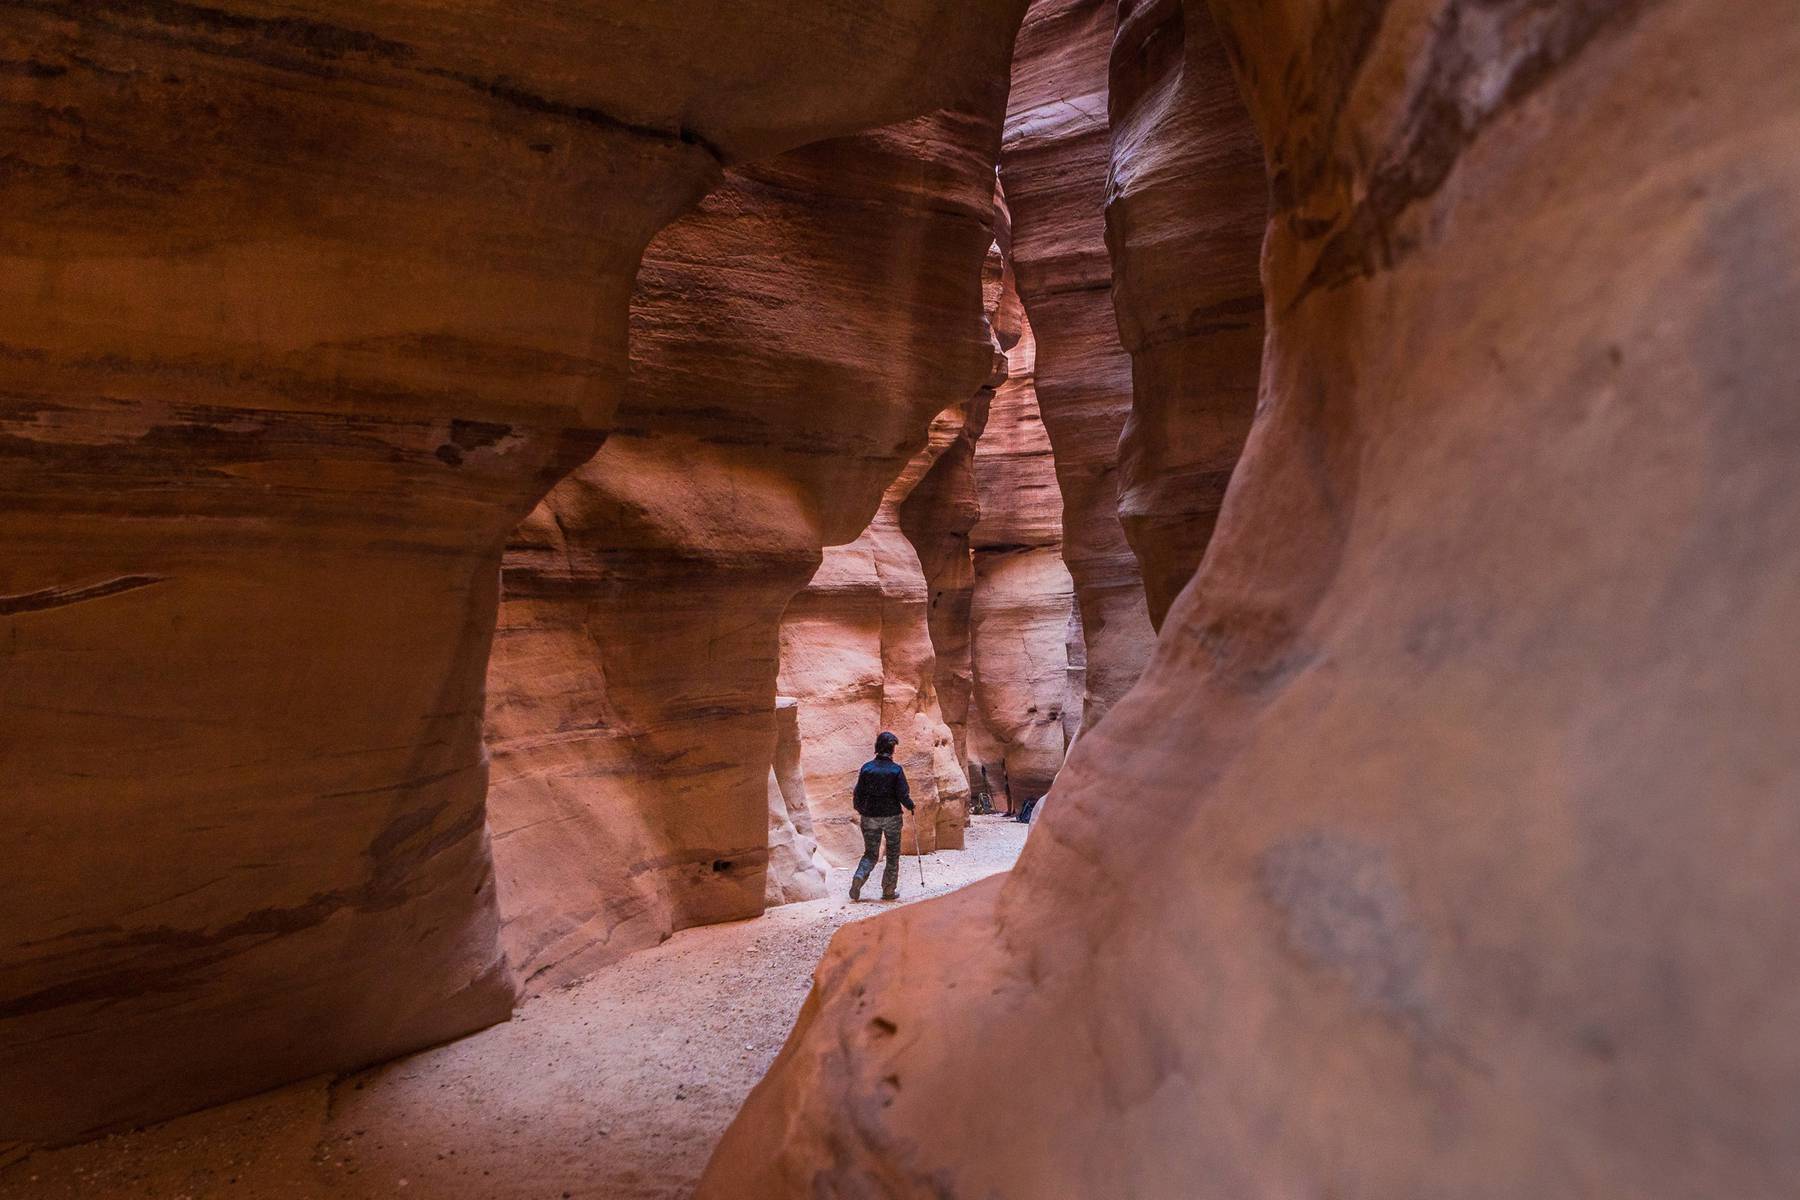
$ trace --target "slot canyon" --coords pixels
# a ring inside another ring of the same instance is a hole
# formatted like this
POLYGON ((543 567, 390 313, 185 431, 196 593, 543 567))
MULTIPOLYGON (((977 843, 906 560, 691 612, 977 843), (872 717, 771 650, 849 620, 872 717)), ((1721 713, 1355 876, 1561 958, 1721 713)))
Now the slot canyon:
POLYGON ((0 6, 0 653, 0 1197, 648 1198, 1790 1200, 1800 1182, 1800 337, 1800 7, 1705 0, 364 0, 23 0, 0 6), (882 731, 909 786, 893 863, 863 858, 884 823, 882 731))

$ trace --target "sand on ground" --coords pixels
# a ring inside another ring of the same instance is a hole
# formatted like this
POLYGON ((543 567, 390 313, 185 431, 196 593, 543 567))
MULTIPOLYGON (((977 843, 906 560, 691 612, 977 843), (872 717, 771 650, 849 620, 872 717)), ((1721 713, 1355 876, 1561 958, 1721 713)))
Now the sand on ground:
MULTIPOLYGON (((661 1200, 688 1195, 722 1131, 783 1043, 809 988, 813 969, 838 926, 891 909, 893 904, 847 901, 848 870, 832 871, 830 899, 776 908, 753 920, 687 930, 567 987, 530 998, 509 1022, 434 1049, 347 1076, 315 1079, 130 1133, 23 1157, 0 1170, 0 1200, 88 1200, 151 1197, 161 1200, 295 1200, 411 1196, 426 1200, 661 1200)), ((1012 867, 1027 829, 1002 817, 975 817, 964 849, 925 857, 926 889, 920 890, 917 858, 902 861, 901 903, 938 895, 1012 867)))

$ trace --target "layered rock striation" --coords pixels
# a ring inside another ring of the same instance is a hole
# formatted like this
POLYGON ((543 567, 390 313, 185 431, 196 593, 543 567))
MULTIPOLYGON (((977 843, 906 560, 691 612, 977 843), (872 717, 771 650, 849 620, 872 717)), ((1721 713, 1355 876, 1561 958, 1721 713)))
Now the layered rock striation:
POLYGON ((842 931, 792 1038, 717 1151, 702 1197, 882 1192, 995 1196, 1587 1195, 1783 1197, 1800 1174, 1794 1029, 1800 1021, 1800 807, 1800 692, 1786 663, 1800 619, 1800 507, 1791 484, 1800 428, 1790 389, 1800 370, 1786 317, 1800 301, 1798 26, 1772 8, 1677 1, 1561 5, 1218 0, 1212 7, 1267 155, 1273 209, 1262 275, 1269 317, 1260 406, 1203 564, 1166 616, 1155 658, 1136 688, 1071 753, 1050 808, 1012 875, 842 931), (1027 1080, 1034 1116, 995 1139, 984 1118, 1014 1102, 1027 1080))
MULTIPOLYGON (((606 446, 549 495, 508 546, 500 625, 490 678, 491 812, 505 945, 518 977, 553 984, 691 925, 756 915, 766 901, 770 772, 781 616, 829 547, 864 539, 827 555, 826 577, 850 562, 867 569, 839 587, 891 632, 861 665, 894 699, 881 713, 929 764, 940 733, 943 783, 950 796, 967 792, 941 724, 901 722, 900 713, 933 713, 930 651, 919 568, 881 497, 926 442, 932 416, 951 398, 972 395, 991 371, 980 286, 991 231, 992 174, 1002 90, 992 86, 977 104, 735 169, 691 212, 663 231, 647 250, 633 299, 631 389, 606 446)), ((816 678, 805 672, 782 688, 798 701, 808 791, 816 805, 835 794, 811 743, 838 709, 816 678)), ((846 853, 843 832, 822 812, 817 834, 829 853, 846 853)))
POLYGON ((829 865, 817 842, 801 761, 801 742, 798 723, 798 701, 791 697, 777 697, 775 713, 776 736, 769 779, 769 860, 766 874, 765 905, 774 906, 822 898, 826 895, 826 873, 829 865))
MULTIPOLYGON (((625 385, 626 312, 634 269, 650 236, 716 181, 720 166, 960 104, 998 71, 1018 7, 907 0, 806 9, 772 3, 521 5, 500 34, 484 7, 322 1, 294 10, 222 0, 208 8, 184 3, 10 6, 0 22, 0 134, 0 476, 8 559, 0 568, 1 722, 8 797, 0 822, 18 895, 0 925, 0 1138, 59 1139, 394 1055, 503 1017, 511 1004, 484 816, 483 687, 504 540, 555 482, 595 450, 625 385)), ((762 791, 714 839, 731 856, 764 838, 762 791)))
POLYGON ((1132 406, 1132 364, 1114 320, 1104 207, 1109 169, 1108 60, 1114 33, 1116 0, 1033 0, 1017 39, 1001 167, 1011 222, 1010 255, 1037 341, 1036 394, 1052 446, 1062 497, 1065 557, 1079 601, 1087 661, 1083 720, 1091 728, 1130 687, 1147 662, 1154 639, 1138 564, 1120 521, 1119 439, 1132 406))
POLYGON ((1021 336, 1023 316, 1004 247, 1009 240, 1004 198, 995 192, 996 240, 989 250, 983 273, 983 299, 992 352, 992 370, 986 383, 967 402, 946 408, 932 423, 927 449, 929 467, 894 509, 902 530, 913 546, 928 593, 927 624, 935 661, 935 684, 941 717, 950 731, 958 764, 968 764, 968 727, 973 693, 971 615, 975 585, 975 562, 969 535, 981 515, 975 468, 976 447, 985 428, 995 391, 1008 376, 1008 353, 1021 336))
POLYGON ((802 758, 817 836, 827 857, 840 866, 856 862, 864 845, 851 799, 861 765, 872 757, 876 734, 888 729, 900 739, 895 759, 905 769, 916 813, 904 823, 903 850, 914 853, 961 847, 969 790, 952 732, 945 723, 936 697, 937 668, 928 615, 932 598, 917 553, 900 526, 897 510, 952 442, 937 439, 920 452, 889 488, 873 521, 852 544, 827 548, 818 571, 790 605, 781 625, 781 687, 799 699, 802 758))
POLYGON ((1083 680, 1070 672, 1070 626, 1076 615, 1072 580, 1063 560, 1064 515, 1055 460, 1035 391, 1036 342, 1029 321, 1021 321, 1019 338, 1007 354, 1007 378, 995 393, 973 465, 981 516, 970 532, 974 571, 970 632, 973 691, 970 723, 969 772, 997 805, 1012 813, 1048 790, 1064 758, 1070 726, 1079 724, 1083 680))
POLYGON ((1210 13, 1177 0, 1123 0, 1110 60, 1109 104, 1111 151, 1105 218, 1118 332, 1132 359, 1133 393, 1118 446, 1120 520, 1142 573, 1151 622, 1158 626, 1202 560, 1255 409, 1264 335, 1259 259, 1269 206, 1262 153, 1210 13))
MULTIPOLYGON (((950 734, 957 763, 968 764, 968 732, 973 695, 972 610, 976 577, 970 534, 980 515, 975 472, 975 449, 987 422, 993 389, 986 386, 967 402, 947 410, 932 423, 932 446, 942 445, 930 469, 895 510, 902 530, 918 558, 927 596, 926 622, 934 659, 934 685, 941 717, 950 734)), ((1002 379, 1005 359, 1000 357, 1002 379)))

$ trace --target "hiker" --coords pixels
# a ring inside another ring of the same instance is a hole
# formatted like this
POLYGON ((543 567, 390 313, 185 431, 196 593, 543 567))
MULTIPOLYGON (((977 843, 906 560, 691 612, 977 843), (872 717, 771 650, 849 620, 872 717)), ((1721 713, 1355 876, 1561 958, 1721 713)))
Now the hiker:
POLYGON ((900 845, 903 819, 900 811, 915 812, 903 768, 892 760, 899 741, 894 733, 882 731, 875 741, 876 756, 861 768, 853 799, 854 808, 859 815, 866 850, 855 871, 849 894, 852 900, 859 900, 862 888, 873 870, 885 835, 887 845, 882 900, 897 899, 900 845))

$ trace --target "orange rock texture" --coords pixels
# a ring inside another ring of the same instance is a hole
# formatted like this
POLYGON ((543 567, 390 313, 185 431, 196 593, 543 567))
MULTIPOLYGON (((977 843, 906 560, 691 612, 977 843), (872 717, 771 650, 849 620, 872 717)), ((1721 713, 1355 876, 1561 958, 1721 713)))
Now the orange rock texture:
MULTIPOLYGON (((833 861, 845 866, 861 856, 862 841, 850 797, 878 730, 892 729, 902 740, 897 757, 908 771, 926 851, 959 847, 971 782, 1009 809, 1048 790, 1080 715, 1081 680, 1068 669, 1073 590, 1061 559, 1062 515, 1051 450, 1033 394, 1033 344, 1005 254, 1004 204, 984 275, 984 298, 993 353, 993 374, 969 401, 946 408, 932 423, 928 443, 891 485, 874 520, 854 544, 826 549, 824 561, 783 621, 781 688, 797 694, 808 788, 819 838, 833 861)), ((916 833, 909 822, 902 843, 911 853, 916 833)))
MULTIPOLYGON (((504 1017, 511 1003, 484 814, 483 685, 507 534, 610 428, 626 382, 627 307, 639 255, 654 233, 716 182, 721 166, 957 105, 999 76, 1018 6, 907 0, 844 3, 517 4, 498 27, 489 7, 391 0, 280 5, 217 2, 11 5, 0 18, 0 469, 7 559, 0 567, 0 722, 7 794, 0 821, 17 896, 0 917, 0 1138, 58 1139, 389 1056, 504 1017)), ((761 904, 767 762, 760 762, 738 800, 705 818, 735 883, 708 911, 761 904)), ((906 459, 940 395, 909 434, 878 426, 868 453, 906 459)), ((934 327, 916 356, 956 362, 934 327)))
POLYGON ((776 733, 768 786, 769 838, 769 860, 766 874, 765 904, 771 906, 821 898, 826 895, 826 872, 829 865, 818 844, 801 762, 801 743, 798 725, 798 702, 792 697, 777 697, 775 712, 776 733))
MULTIPOLYGON (((1789 1197, 1800 1174, 1800 874, 1800 696, 1790 664, 1800 617, 1800 412, 1792 401, 1800 351, 1788 328, 1800 296, 1800 27, 1780 7, 1705 3, 1218 0, 1212 8, 1266 153, 1272 210, 1261 272, 1269 320, 1259 409, 1202 567, 1168 612, 1154 659, 1132 694, 1080 738, 1011 877, 843 930, 793 1036, 713 1159, 701 1196, 854 1195, 1290 1197, 1295 1195, 1789 1197), (990 1114, 1013 1110, 1025 1088, 1032 1114, 995 1137, 990 1114)), ((1208 12, 1187 3, 1186 36, 1199 36, 1208 12)))
POLYGON ((1111 167, 1105 212, 1118 329, 1132 359, 1133 395, 1118 447, 1120 520, 1142 572, 1150 618, 1157 627, 1201 561, 1254 413, 1264 336, 1263 303, 1258 269, 1269 203, 1261 150, 1209 13, 1185 13, 1182 0, 1123 0, 1110 61, 1111 167))
POLYGON ((1021 336, 1023 317, 1005 250, 1009 235, 1003 197, 995 194, 995 243, 990 247, 983 274, 983 302, 989 330, 992 370, 984 386, 966 402, 946 408, 932 423, 926 453, 932 456, 927 470, 895 509, 900 525, 918 557, 928 593, 927 623, 935 661, 935 682, 940 714, 951 734, 958 764, 968 764, 968 723, 973 692, 971 614, 975 584, 975 563, 969 535, 981 514, 975 468, 976 446, 985 429, 995 390, 1008 379, 1008 353, 1021 336))
POLYGON ((1070 735, 1080 721, 1083 681, 1070 671, 1071 627, 1079 631, 1072 580, 1063 559, 1064 512, 1051 445, 1035 391, 1036 342, 1029 322, 1021 319, 1019 339, 1007 353, 1008 379, 995 391, 973 462, 980 517, 969 533, 975 573, 969 632, 973 682, 969 745, 970 782, 987 790, 995 807, 1012 812, 1047 791, 1063 761, 1070 735))
POLYGON ((927 447, 890 488, 874 520, 852 544, 827 548, 817 573, 792 602, 781 625, 781 688, 798 699, 802 762, 818 840, 827 858, 839 866, 854 864, 863 852, 863 839, 851 799, 861 765, 873 756, 876 734, 888 729, 900 739, 895 759, 905 769, 916 812, 905 819, 902 848, 909 853, 961 847, 969 789, 952 734, 942 718, 936 696, 936 663, 928 623, 929 591, 915 550, 900 528, 895 509, 927 471, 941 447, 927 447))
MULTIPOLYGON (((992 173, 1002 93, 993 86, 978 107, 807 147, 765 164, 732 169, 696 209, 661 232, 646 253, 633 301, 631 389, 606 446, 549 494, 511 543, 490 683, 491 816, 506 950, 518 976, 556 983, 690 925, 756 915, 763 907, 778 632, 782 614, 830 545, 812 594, 831 593, 868 619, 839 627, 866 652, 860 658, 844 644, 782 686, 798 703, 806 780, 826 852, 841 858, 860 837, 827 814, 843 787, 823 758, 828 741, 862 763, 882 719, 940 776, 956 830, 967 788, 933 698, 923 582, 913 553, 881 498, 925 442, 934 412, 979 388, 992 369, 980 282, 991 231, 992 173), (864 734, 821 742, 819 729, 844 723, 843 667, 877 699, 864 734)), ((938 791, 929 769, 913 777, 935 823, 938 791)))
MULTIPOLYGON (((993 394, 993 387, 985 387, 967 402, 944 411, 933 423, 930 437, 938 453, 924 476, 895 510, 902 529, 916 554, 927 593, 926 621, 934 658, 934 685, 941 718, 950 734, 957 763, 968 764, 968 723, 973 693, 971 621, 976 569, 969 535, 980 514, 975 472, 975 449, 986 424, 993 394)), ((1003 380, 1005 358, 998 355, 1003 380)))
POLYGON ((1113 38, 1116 0, 1034 0, 1018 33, 1001 166, 1011 224, 1011 255, 1018 287, 1037 339, 1036 395, 1054 452, 1062 495, 1064 555, 1079 601, 1086 654, 1084 721, 1090 728, 1127 691, 1143 669, 1154 641, 1141 575, 1120 519, 1119 439, 1132 406, 1132 364, 1114 318, 1104 212, 1109 168, 1108 59, 1113 38))

